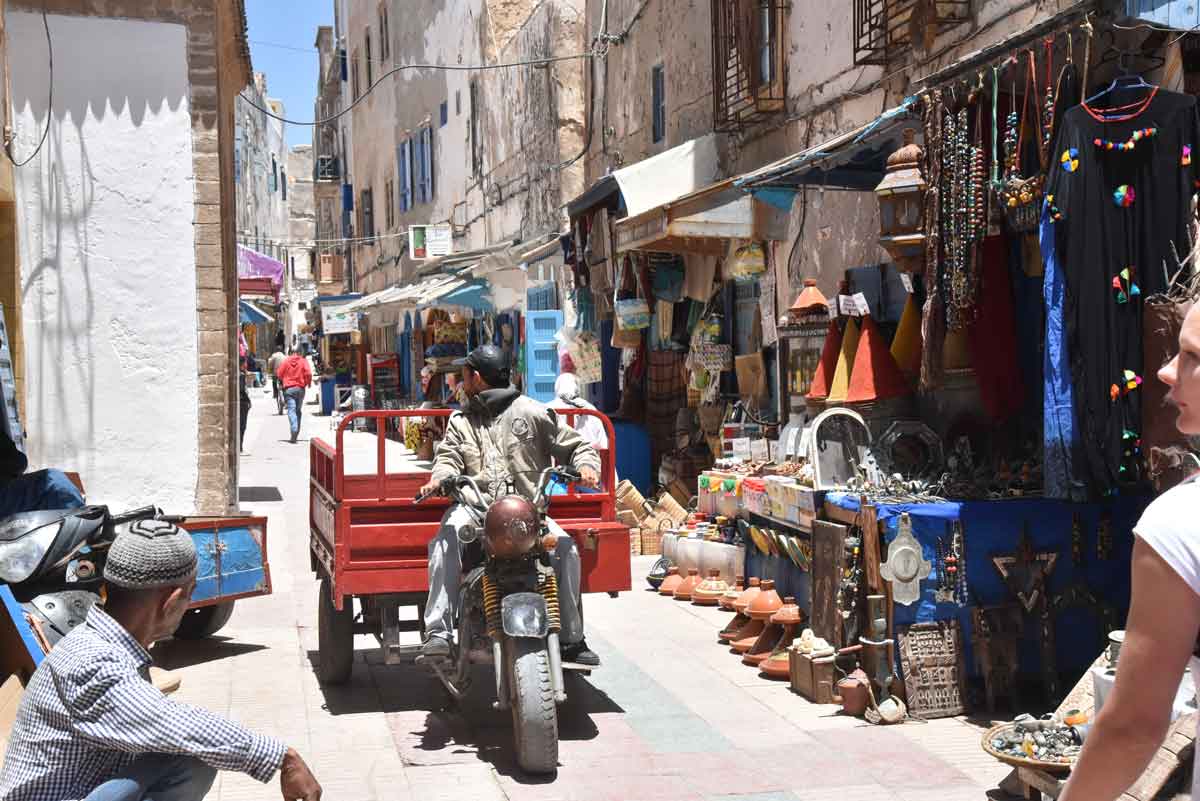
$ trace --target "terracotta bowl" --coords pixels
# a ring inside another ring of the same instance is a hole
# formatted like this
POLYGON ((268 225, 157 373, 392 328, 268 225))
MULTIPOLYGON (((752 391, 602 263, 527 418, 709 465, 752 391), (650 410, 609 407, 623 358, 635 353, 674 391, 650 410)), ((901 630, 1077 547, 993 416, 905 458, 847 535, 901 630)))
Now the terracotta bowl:
POLYGON ((659 589, 660 594, 666 596, 673 596, 675 591, 684 580, 685 577, 680 575, 678 568, 674 567, 669 569, 667 577, 663 581, 659 589))
POLYGON ((761 592, 754 598, 746 609, 746 613, 753 619, 767 621, 783 606, 783 601, 775 590, 773 581, 767 580, 761 583, 761 592))
POLYGON ((729 585, 720 577, 720 569, 711 569, 707 578, 698 585, 692 592, 692 604, 703 606, 717 606, 720 600, 729 589, 729 585))
POLYGON ((695 567, 688 570, 688 575, 676 588, 673 595, 674 599, 680 601, 691 601, 693 592, 701 582, 699 572, 695 567))

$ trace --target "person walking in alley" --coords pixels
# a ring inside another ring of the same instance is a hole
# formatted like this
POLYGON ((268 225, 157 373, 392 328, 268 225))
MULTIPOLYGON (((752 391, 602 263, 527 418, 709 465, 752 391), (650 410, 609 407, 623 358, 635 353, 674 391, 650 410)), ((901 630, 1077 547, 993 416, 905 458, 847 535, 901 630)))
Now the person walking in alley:
POLYGON ((279 369, 287 358, 283 351, 281 343, 269 358, 267 364, 268 371, 272 384, 273 397, 277 402, 279 410, 279 414, 283 414, 284 405, 281 400, 283 390, 278 377, 278 373, 279 369))
POLYGON ((171 523, 152 519, 123 524, 110 549, 104 569, 106 601, 91 608, 84 622, 65 636, 41 662, 25 691, 16 715, 0 779, 0 799, 15 801, 201 801, 209 790, 219 770, 243 772, 265 783, 278 771, 284 800, 319 801, 323 790, 298 753, 274 738, 259 734, 208 711, 170 700, 149 682, 150 645, 174 632, 186 610, 196 582, 198 556, 190 535, 171 523))
MULTIPOLYGON (((1114 686, 1092 728, 1060 801, 1113 801, 1139 779, 1164 739, 1171 721, 1172 706, 1186 667, 1190 666, 1193 681, 1200 680, 1200 530, 1193 515, 1200 506, 1200 474, 1196 474, 1160 496, 1148 507, 1134 529, 1131 604, 1114 686)), ((1178 409, 1177 428, 1187 436, 1200 435, 1200 306, 1193 306, 1181 328, 1178 353, 1157 375, 1170 389, 1167 398, 1178 409)), ((1193 765, 1191 798, 1200 798, 1200 773, 1193 765)))
POLYGON ((252 403, 248 392, 249 372, 248 362, 243 360, 242 368, 239 375, 240 381, 240 420, 239 451, 244 452, 244 439, 248 422, 248 418, 252 403))
POLYGON ((290 427, 290 442, 295 443, 299 434, 302 410, 306 389, 312 382, 312 371, 306 359, 300 355, 296 348, 292 348, 288 357, 278 369, 277 374, 284 392, 290 427))

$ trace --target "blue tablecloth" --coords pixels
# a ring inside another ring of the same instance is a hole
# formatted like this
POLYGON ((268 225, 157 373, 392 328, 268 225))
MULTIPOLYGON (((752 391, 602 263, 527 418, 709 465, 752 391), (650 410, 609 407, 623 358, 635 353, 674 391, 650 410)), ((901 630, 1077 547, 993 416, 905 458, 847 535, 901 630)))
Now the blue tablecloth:
MULTIPOLYGON (((924 557, 934 564, 934 571, 922 584, 922 599, 910 606, 894 605, 894 621, 897 628, 917 622, 958 619, 963 631, 969 674, 976 674, 970 654, 970 606, 1003 604, 1013 598, 991 561, 991 556, 1013 553, 1026 524, 1035 550, 1052 550, 1058 553, 1058 560, 1048 582, 1048 592, 1051 598, 1081 577, 1097 596, 1116 607, 1118 619, 1123 621, 1129 606, 1132 528, 1151 499, 1145 496, 1118 497, 1104 503, 1078 504, 1046 499, 951 502, 919 504, 876 504, 879 521, 885 525, 885 543, 895 539, 900 514, 909 513, 915 538, 921 543, 924 557), (968 607, 934 602, 937 575, 936 545, 939 538, 948 539, 953 520, 960 520, 964 533, 966 576, 970 598, 968 607), (1076 515, 1081 521, 1085 541, 1083 569, 1077 569, 1071 559, 1071 526, 1076 515), (1099 560, 1097 553, 1097 532, 1101 517, 1107 513, 1111 520, 1112 549, 1109 559, 1099 560)), ((1101 638, 1096 617, 1085 610, 1066 610, 1056 620, 1056 653, 1060 670, 1080 670, 1090 665, 1098 653, 1101 638)), ((1022 644, 1021 667, 1023 672, 1037 672, 1041 661, 1031 625, 1022 644)), ((858 495, 829 492, 825 500, 849 511, 859 511, 858 495)))

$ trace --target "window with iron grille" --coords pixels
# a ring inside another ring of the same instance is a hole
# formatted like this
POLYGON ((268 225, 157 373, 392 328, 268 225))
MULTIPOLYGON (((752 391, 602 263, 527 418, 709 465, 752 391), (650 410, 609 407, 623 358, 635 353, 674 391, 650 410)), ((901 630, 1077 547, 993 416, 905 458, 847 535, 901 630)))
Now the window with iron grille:
POLYGON ((665 99, 665 77, 664 68, 661 64, 653 67, 651 75, 652 85, 651 95, 652 99, 652 142, 657 143, 662 141, 665 137, 666 118, 665 99))
POLYGON ((380 39, 379 54, 382 63, 385 67, 390 57, 390 28, 388 15, 387 2, 379 4, 379 29, 380 39))
POLYGON ((854 0, 853 30, 854 40, 854 61, 856 65, 886 65, 895 61, 915 48, 923 52, 931 49, 937 36, 955 26, 969 21, 970 0, 854 0))
POLYGON ((368 91, 373 83, 373 67, 371 41, 371 29, 367 27, 364 34, 364 48, 365 64, 366 88, 368 91))
POLYGON ((713 72, 715 128, 721 131, 734 131, 786 110, 785 18, 788 0, 712 0, 713 34, 713 72))
POLYGON ((372 190, 369 188, 362 190, 360 200, 361 226, 361 234, 368 241, 374 238, 375 234, 373 214, 373 205, 372 190))
POLYGON ((358 50, 355 48, 351 60, 351 79, 352 99, 356 100, 361 96, 360 73, 360 59, 358 50))
POLYGON ((389 231, 393 229, 395 222, 395 206, 393 202, 394 196, 394 182, 390 177, 385 183, 385 197, 384 201, 385 211, 386 229, 389 231))

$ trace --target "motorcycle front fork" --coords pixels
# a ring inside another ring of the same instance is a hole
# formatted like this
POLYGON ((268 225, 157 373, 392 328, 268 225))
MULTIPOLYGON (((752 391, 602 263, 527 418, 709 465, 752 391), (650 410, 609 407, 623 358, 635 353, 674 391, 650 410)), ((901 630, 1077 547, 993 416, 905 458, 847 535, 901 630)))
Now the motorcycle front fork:
MULTIPOLYGON (((552 686, 556 703, 561 704, 567 700, 562 662, 560 641, 558 632, 550 632, 546 639, 552 686)), ((503 656, 503 641, 497 638, 492 641, 496 699, 493 705, 494 709, 505 710, 510 709, 506 662, 503 656)))

